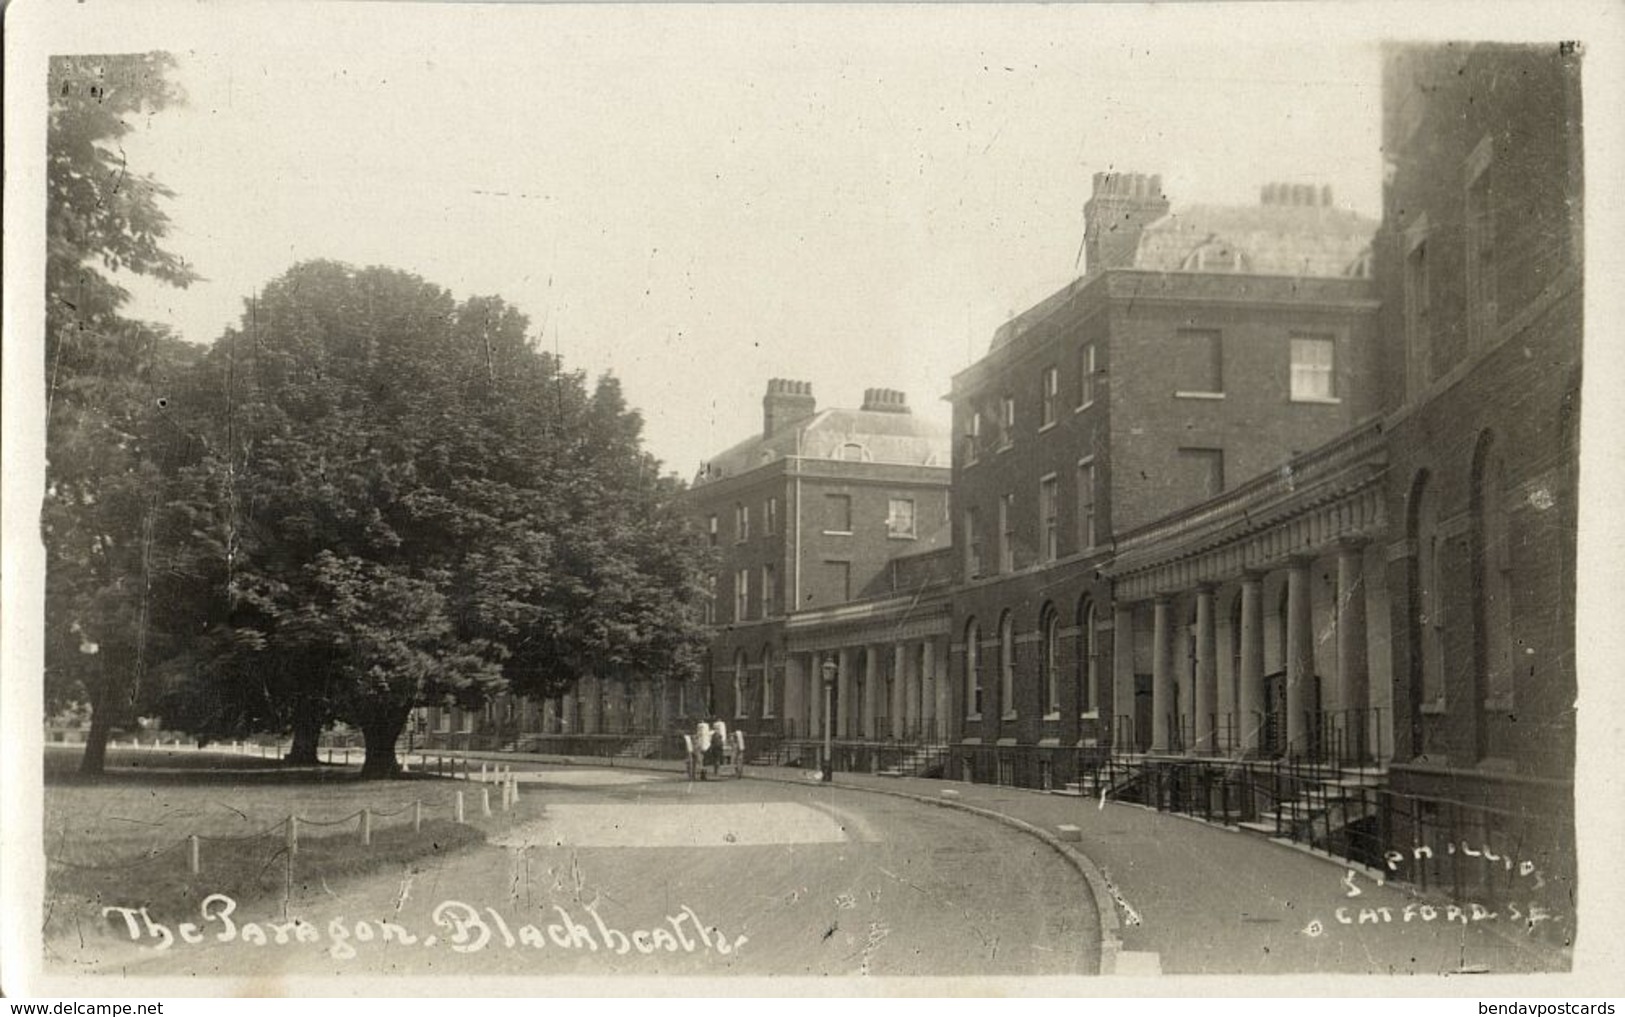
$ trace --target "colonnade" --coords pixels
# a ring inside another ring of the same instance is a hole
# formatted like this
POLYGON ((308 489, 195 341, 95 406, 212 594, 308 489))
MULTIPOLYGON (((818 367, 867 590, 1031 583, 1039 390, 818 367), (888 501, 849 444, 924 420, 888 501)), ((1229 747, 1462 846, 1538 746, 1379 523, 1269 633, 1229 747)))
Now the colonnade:
POLYGON ((1114 609, 1113 685, 1117 719, 1114 749, 1207 756, 1280 754, 1364 759, 1380 749, 1370 689, 1364 540, 1346 538, 1320 555, 1290 555, 1264 565, 1237 569, 1233 575, 1201 575, 1184 587, 1161 588, 1142 600, 1119 600, 1114 609), (1138 658, 1134 628, 1150 607, 1150 732, 1136 731, 1136 679, 1138 658), (1276 626, 1273 676, 1281 682, 1281 689, 1266 688, 1266 583, 1285 590, 1276 626), (1335 560, 1335 591, 1316 628, 1312 570, 1331 566, 1335 560), (1219 597, 1235 607, 1228 645, 1220 652, 1219 597), (1317 645, 1331 640, 1335 646, 1317 670, 1317 645), (1189 624, 1188 655, 1180 652, 1185 625, 1189 624))
POLYGON ((878 642, 870 642, 812 650, 792 650, 785 658, 784 708, 785 733, 797 737, 822 737, 828 724, 835 737, 846 739, 913 741, 947 739, 951 709, 945 636, 878 642), (835 664, 834 684, 826 697, 824 664, 835 664))

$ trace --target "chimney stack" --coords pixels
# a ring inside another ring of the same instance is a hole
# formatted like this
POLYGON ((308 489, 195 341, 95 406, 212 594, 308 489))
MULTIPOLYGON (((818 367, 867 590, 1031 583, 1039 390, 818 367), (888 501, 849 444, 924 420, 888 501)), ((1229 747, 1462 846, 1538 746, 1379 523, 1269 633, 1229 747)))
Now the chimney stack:
POLYGON ((768 437, 788 425, 812 416, 817 409, 810 382, 774 378, 769 380, 766 393, 763 398, 763 410, 764 414, 763 437, 768 437))
POLYGON ((1333 193, 1330 185, 1295 184, 1280 182, 1264 184, 1260 192, 1260 203, 1265 206, 1321 207, 1330 208, 1333 202, 1333 193))
POLYGON ((906 403, 906 395, 902 391, 883 388, 870 388, 865 390, 863 403, 861 409, 865 411, 907 414, 911 412, 906 403))
POLYGON ((1131 266, 1143 228, 1166 215, 1170 205, 1163 193, 1160 175, 1106 172, 1094 174, 1092 196, 1084 207, 1086 268, 1091 272, 1099 269, 1131 266))

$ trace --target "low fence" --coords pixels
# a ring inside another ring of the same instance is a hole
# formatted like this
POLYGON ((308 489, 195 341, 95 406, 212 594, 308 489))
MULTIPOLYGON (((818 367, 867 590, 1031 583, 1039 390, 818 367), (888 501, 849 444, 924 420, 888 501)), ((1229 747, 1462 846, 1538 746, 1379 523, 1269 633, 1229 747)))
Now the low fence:
MULTIPOLYGON (((436 812, 458 825, 467 824, 472 810, 484 817, 510 811, 521 798, 520 785, 510 767, 481 763, 477 772, 465 758, 419 756, 420 771, 482 785, 473 793, 460 790, 429 800, 418 798, 394 808, 364 807, 337 819, 319 819, 294 813, 279 821, 248 834, 220 835, 186 833, 164 847, 154 848, 138 859, 107 863, 79 863, 47 854, 47 864, 86 872, 128 870, 150 865, 184 849, 187 869, 193 876, 201 872, 205 856, 203 846, 240 844, 277 837, 283 841, 283 850, 290 861, 298 855, 301 830, 335 828, 353 824, 359 843, 370 847, 378 821, 410 816, 413 833, 421 833, 425 817, 434 818, 436 812), (493 789, 497 804, 493 807, 493 789)), ((157 746, 168 750, 173 746, 157 746)))

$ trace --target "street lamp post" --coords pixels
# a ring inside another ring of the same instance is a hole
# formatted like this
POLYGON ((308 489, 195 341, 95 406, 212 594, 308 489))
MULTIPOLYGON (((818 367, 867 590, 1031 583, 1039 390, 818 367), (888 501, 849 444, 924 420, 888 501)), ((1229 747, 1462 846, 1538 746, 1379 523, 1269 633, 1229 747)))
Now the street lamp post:
POLYGON ((824 743, 822 773, 822 781, 828 783, 833 781, 833 697, 837 673, 837 665, 832 659, 826 659, 821 667, 824 691, 824 743))

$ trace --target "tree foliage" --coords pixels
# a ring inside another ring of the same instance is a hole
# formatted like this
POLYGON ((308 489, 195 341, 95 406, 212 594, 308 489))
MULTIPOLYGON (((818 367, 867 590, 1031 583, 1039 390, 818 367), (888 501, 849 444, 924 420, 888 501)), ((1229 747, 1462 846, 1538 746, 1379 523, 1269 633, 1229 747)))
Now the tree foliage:
POLYGON ((128 320, 120 313, 129 296, 112 274, 132 271, 184 287, 195 277, 184 261, 161 245, 170 225, 160 203, 172 194, 152 177, 130 171, 118 142, 131 128, 128 118, 161 110, 181 98, 166 76, 173 64, 166 54, 53 57, 49 70, 45 356, 47 395, 47 486, 41 512, 46 553, 46 706, 90 703, 93 725, 83 765, 91 773, 100 770, 110 726, 130 719, 145 700, 147 668, 168 652, 173 621, 165 594, 175 574, 163 530, 165 464, 177 437, 168 393, 196 354, 163 329, 128 320))
POLYGON ((687 673, 700 638, 691 610, 700 551, 675 503, 676 488, 641 447, 641 424, 609 377, 589 391, 584 379, 530 345, 525 317, 494 296, 456 301, 442 289, 404 272, 318 261, 296 265, 249 302, 241 322, 212 348, 194 377, 198 455, 180 471, 181 510, 212 565, 199 571, 213 593, 200 614, 207 645, 173 698, 173 712, 217 731, 274 723, 309 732, 335 719, 359 726, 368 740, 368 773, 383 774, 394 768, 393 745, 413 706, 426 703, 476 704, 501 689, 542 696, 564 690, 584 674, 616 667, 646 677, 687 673))

